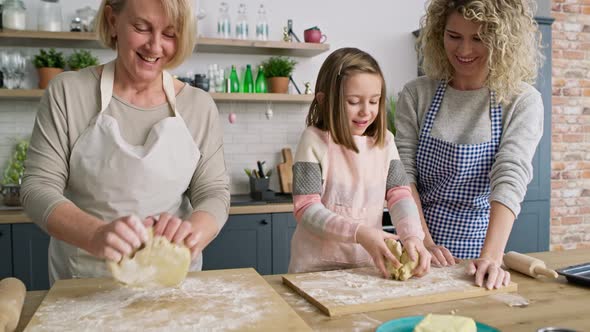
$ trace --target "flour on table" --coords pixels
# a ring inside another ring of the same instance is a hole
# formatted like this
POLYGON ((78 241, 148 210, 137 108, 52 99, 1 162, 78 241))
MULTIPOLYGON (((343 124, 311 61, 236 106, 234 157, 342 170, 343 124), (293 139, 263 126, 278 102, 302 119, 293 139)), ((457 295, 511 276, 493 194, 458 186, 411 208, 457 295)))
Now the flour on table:
POLYGON ((291 279, 295 285, 317 300, 321 303, 329 303, 337 305, 346 305, 372 303, 408 296, 420 296, 469 288, 473 285, 472 276, 465 276, 465 268, 462 264, 443 268, 432 268, 429 274, 421 278, 414 278, 404 281, 384 279, 376 269, 371 267, 348 270, 340 270, 319 272, 296 275, 291 279))
POLYGON ((268 290, 261 286, 254 286, 239 274, 232 276, 232 282, 216 278, 202 279, 190 276, 177 288, 165 288, 145 290, 126 287, 101 291, 92 294, 76 297, 61 297, 52 302, 44 303, 35 314, 36 324, 26 331, 186 331, 205 330, 209 331, 226 330, 240 330, 266 317, 276 311, 271 301, 265 299, 268 295, 268 290))

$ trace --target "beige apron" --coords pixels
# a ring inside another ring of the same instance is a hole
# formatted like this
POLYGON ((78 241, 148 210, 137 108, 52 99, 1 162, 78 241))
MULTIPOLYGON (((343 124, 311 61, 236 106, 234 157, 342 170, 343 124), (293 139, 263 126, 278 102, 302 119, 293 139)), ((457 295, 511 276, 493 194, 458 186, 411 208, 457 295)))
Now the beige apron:
MULTIPOLYGON (((185 219, 193 212, 188 199, 184 194, 189 185, 200 156, 200 152, 184 121, 176 110, 174 85, 171 75, 163 71, 163 85, 165 94, 173 116, 163 119, 152 127, 144 145, 135 146, 128 143, 122 137, 116 119, 103 113, 112 99, 115 65, 113 61, 104 66, 100 81, 101 101, 101 110, 73 145, 69 165, 70 173, 64 195, 84 211, 108 223, 126 215, 136 215, 142 219, 148 216, 154 216, 167 212, 185 219)), ((100 277, 110 275, 103 260, 98 259, 87 252, 51 237, 49 248, 49 275, 51 285, 58 279, 100 277)), ((200 270, 202 265, 202 255, 191 263, 191 271, 200 270)))

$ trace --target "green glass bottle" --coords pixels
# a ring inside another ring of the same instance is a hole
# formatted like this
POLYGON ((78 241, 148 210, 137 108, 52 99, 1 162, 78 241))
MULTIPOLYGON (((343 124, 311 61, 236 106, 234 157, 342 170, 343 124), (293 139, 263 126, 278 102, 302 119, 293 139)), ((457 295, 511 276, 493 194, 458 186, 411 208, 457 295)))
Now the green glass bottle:
POLYGON ((240 92, 247 93, 254 93, 254 83, 252 73, 251 66, 252 65, 248 64, 243 78, 242 87, 242 91, 240 92))
POLYGON ((268 92, 266 78, 264 74, 264 69, 262 65, 259 66, 259 67, 255 85, 255 92, 258 93, 266 93, 268 92))
POLYGON ((232 67, 231 72, 229 77, 230 81, 230 91, 228 91, 232 93, 236 93, 240 92, 239 89, 239 81, 235 65, 232 65, 232 67))

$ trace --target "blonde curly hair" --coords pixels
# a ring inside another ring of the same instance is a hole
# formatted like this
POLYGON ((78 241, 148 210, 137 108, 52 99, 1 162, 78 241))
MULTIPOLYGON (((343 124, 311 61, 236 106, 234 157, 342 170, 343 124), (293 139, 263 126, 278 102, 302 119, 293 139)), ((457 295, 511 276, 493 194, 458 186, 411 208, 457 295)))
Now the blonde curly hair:
POLYGON ((453 77, 454 70, 446 54, 443 41, 447 18, 452 12, 458 12, 467 20, 481 24, 479 36, 489 52, 487 61, 489 72, 484 85, 496 93, 498 103, 504 101, 522 92, 522 81, 532 84, 536 81, 537 72, 543 60, 541 52, 541 37, 537 24, 534 19, 535 4, 530 0, 431 0, 427 5, 426 14, 422 17, 420 35, 416 45, 419 55, 423 57, 422 67, 425 74, 432 79, 450 81, 453 77))

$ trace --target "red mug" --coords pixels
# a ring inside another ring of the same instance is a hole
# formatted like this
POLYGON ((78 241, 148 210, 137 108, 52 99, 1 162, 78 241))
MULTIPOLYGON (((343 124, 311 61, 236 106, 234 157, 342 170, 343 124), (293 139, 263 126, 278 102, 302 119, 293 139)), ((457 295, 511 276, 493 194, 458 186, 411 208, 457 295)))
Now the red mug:
POLYGON ((327 39, 326 35, 322 34, 320 30, 316 27, 315 27, 304 30, 304 41, 308 43, 323 43, 327 41, 327 39))

